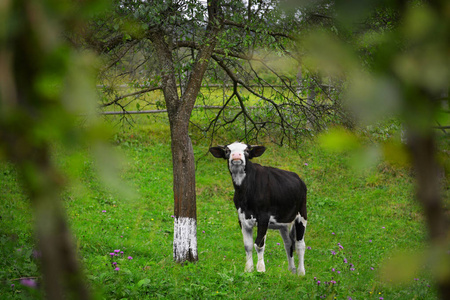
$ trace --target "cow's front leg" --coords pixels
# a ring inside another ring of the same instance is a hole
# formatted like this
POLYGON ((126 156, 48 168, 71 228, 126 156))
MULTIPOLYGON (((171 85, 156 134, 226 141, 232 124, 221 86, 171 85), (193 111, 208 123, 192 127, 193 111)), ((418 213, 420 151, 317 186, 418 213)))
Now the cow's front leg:
POLYGON ((268 219, 266 220, 258 220, 258 225, 257 236, 255 242, 255 248, 258 256, 257 269, 258 272, 265 272, 264 254, 265 246, 266 235, 268 227, 268 219))
POLYGON ((241 224, 241 228, 243 236, 244 245, 246 254, 246 257, 245 272, 252 272, 253 270, 253 260, 252 256, 253 246, 253 227, 249 226, 244 225, 246 224, 241 224))

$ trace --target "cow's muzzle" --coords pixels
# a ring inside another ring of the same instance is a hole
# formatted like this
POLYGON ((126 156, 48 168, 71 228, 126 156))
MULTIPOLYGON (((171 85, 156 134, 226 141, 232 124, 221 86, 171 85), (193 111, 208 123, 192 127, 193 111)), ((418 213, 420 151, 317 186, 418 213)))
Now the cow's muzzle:
POLYGON ((233 159, 235 160, 231 160, 231 164, 236 166, 244 164, 242 163, 244 162, 240 159, 233 159))

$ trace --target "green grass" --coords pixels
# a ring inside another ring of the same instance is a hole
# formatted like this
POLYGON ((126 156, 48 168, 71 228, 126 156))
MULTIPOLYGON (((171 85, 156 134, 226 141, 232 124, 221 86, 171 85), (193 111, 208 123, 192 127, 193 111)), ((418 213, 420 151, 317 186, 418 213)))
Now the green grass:
MULTIPOLYGON (((89 285, 99 299, 203 299, 220 298, 231 299, 372 299, 437 299, 437 293, 427 267, 416 273, 407 274, 404 284, 394 285, 384 282, 380 272, 384 260, 401 251, 416 253, 425 248, 427 237, 421 210, 414 202, 414 186, 409 170, 392 167, 383 163, 356 173, 350 163, 350 154, 335 154, 324 151, 313 141, 305 141, 303 147, 297 151, 269 144, 266 153, 255 161, 264 165, 270 165, 297 172, 308 185, 308 225, 305 238, 308 249, 305 256, 306 277, 289 274, 281 236, 273 230, 268 234, 266 252, 266 273, 244 273, 245 256, 242 239, 232 198, 233 188, 225 163, 207 154, 208 145, 194 138, 194 149, 197 161, 196 170, 199 261, 195 264, 177 265, 172 260, 173 210, 172 173, 167 123, 141 117, 136 119, 138 125, 131 130, 121 129, 113 139, 117 148, 124 156, 120 176, 120 185, 113 188, 106 187, 98 177, 94 161, 87 151, 82 151, 70 160, 60 154, 57 158, 63 168, 73 168, 74 160, 78 166, 71 176, 80 178, 63 195, 69 222, 74 234, 89 285), (109 257, 114 250, 122 250, 124 255, 109 257), (117 262, 118 271, 114 271, 113 262, 117 262)), ((16 171, 9 163, 0 163, 0 212, 2 225, 0 229, 0 299, 22 299, 39 298, 40 292, 21 285, 19 279, 25 277, 40 277, 38 270, 39 258, 33 258, 34 247, 31 211, 21 189, 16 171)))

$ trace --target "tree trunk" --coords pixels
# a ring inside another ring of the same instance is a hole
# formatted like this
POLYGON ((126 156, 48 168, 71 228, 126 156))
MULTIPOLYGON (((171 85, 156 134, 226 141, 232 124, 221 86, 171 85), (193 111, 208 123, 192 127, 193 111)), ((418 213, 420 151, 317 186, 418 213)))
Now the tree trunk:
MULTIPOLYGON (((82 279, 82 271, 79 265, 75 246, 72 235, 69 228, 61 201, 59 196, 63 180, 57 173, 57 172, 44 157, 43 161, 37 161, 33 163, 39 167, 42 173, 48 175, 47 181, 43 179, 44 175, 40 174, 43 187, 34 188, 29 191, 32 201, 36 223, 36 234, 41 254, 45 290, 47 299, 62 299, 70 296, 76 299, 90 299, 89 292, 82 279)), ((23 172, 25 178, 24 182, 28 186, 32 185, 33 178, 25 172, 23 172)))
POLYGON ((194 154, 192 144, 188 134, 188 128, 189 120, 185 121, 181 121, 177 118, 171 121, 171 143, 173 166, 174 211, 175 215, 174 226, 173 257, 176 262, 181 263, 188 261, 192 262, 198 260, 197 247, 197 238, 196 234, 197 230, 196 203, 195 180, 195 167, 194 154))
MULTIPOLYGON (((423 208, 428 227, 429 234, 434 256, 434 268, 438 269, 442 263, 449 261, 445 257, 448 250, 448 221, 446 217, 441 198, 441 182, 439 174, 439 166, 436 157, 436 150, 434 136, 431 130, 419 130, 409 129, 407 140, 415 169, 417 184, 417 198, 423 208)), ((450 299, 450 279, 448 272, 436 278, 438 288, 440 292, 441 299, 450 299)))

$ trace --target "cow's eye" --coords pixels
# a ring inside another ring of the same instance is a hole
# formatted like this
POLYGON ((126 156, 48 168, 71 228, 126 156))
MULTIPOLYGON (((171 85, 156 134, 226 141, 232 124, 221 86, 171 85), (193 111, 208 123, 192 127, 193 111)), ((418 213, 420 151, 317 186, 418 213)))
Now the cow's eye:
POLYGON ((225 157, 228 158, 229 158, 230 154, 231 151, 229 149, 225 149, 225 157))

